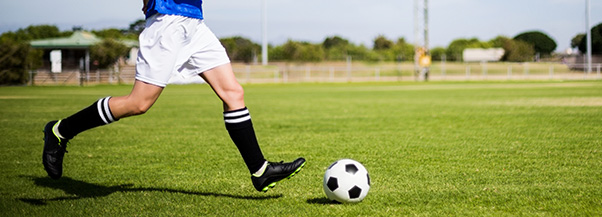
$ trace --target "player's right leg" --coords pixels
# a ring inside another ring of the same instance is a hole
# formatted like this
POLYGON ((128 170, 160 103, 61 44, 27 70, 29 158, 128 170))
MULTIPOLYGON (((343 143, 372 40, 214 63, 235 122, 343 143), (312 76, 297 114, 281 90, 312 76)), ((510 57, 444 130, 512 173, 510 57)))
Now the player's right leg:
POLYGON ((103 98, 95 102, 91 105, 64 119, 51 121, 47 123, 44 129, 44 137, 43 164, 46 171, 51 178, 56 179, 62 177, 62 164, 68 141, 78 134, 89 129, 111 123, 125 117, 143 114, 152 106, 164 88, 140 81, 136 81, 130 94, 125 96, 117 97, 109 97, 103 98))
POLYGON ((45 137, 45 143, 43 155, 43 164, 49 176, 55 179, 61 178, 62 173, 62 162, 68 141, 78 134, 86 130, 111 123, 125 117, 143 114, 151 107, 160 95, 163 89, 167 84, 176 64, 179 51, 183 47, 181 33, 178 25, 171 25, 177 21, 176 17, 167 17, 156 15, 147 19, 145 30, 141 33, 139 42, 140 47, 136 65, 136 81, 130 94, 119 97, 107 97, 99 100, 88 107, 62 120, 49 122, 44 129, 45 137))

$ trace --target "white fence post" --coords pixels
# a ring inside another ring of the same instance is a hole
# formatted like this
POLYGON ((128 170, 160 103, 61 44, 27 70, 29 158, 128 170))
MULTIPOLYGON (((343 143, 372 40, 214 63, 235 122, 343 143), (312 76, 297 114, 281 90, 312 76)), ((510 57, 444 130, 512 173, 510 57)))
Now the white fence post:
POLYGON ((512 65, 508 65, 507 72, 507 79, 510 80, 512 76, 512 65))
POLYGON ((347 80, 350 82, 352 78, 352 58, 351 56, 347 56, 347 80))
POLYGON ((486 79, 487 75, 487 69, 488 71, 487 67, 487 63, 488 62, 484 61, 482 63, 481 61, 482 70, 483 78, 486 79))
POLYGON ((305 75, 306 81, 310 81, 311 77, 311 68, 308 64, 306 67, 305 75))
POLYGON ((245 70, 246 82, 249 83, 250 83, 250 70, 251 72, 250 67, 250 65, 246 65, 245 70))
MULTIPOLYGON (((445 64, 446 62, 444 58, 443 61, 441 63, 441 69, 442 77, 445 78, 446 74, 446 66, 445 64)), ((445 55, 442 56, 445 57, 445 55)))

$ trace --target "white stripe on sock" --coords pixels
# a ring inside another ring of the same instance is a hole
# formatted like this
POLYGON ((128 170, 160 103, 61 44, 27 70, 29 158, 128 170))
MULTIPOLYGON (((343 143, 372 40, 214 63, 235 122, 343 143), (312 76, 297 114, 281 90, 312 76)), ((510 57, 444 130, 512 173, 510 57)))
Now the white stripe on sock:
POLYGON ((245 109, 245 110, 234 112, 228 112, 224 113, 224 117, 233 117, 245 115, 250 113, 249 112, 248 109, 245 109))
POLYGON ((232 124, 239 123, 246 121, 251 119, 250 115, 245 116, 240 118, 234 119, 225 119, 225 122, 228 123, 232 124))
POLYGON ((102 101, 105 99, 100 99, 102 100, 98 100, 97 104, 97 108, 99 115, 104 123, 106 124, 110 124, 109 123, 104 116, 102 107, 102 101))
POLYGON ((114 122, 114 120, 110 111, 109 103, 109 99, 112 97, 108 97, 104 98, 104 105, 103 105, 105 112, 106 116, 109 120, 109 123, 114 122))

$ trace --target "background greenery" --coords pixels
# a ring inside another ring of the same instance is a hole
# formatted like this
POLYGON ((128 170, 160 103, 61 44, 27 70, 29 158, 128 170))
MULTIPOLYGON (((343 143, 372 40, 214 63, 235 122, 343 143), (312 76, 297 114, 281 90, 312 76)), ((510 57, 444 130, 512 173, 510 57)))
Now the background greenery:
MULTIPOLYGON (((355 61, 380 62, 406 61, 413 62, 415 49, 413 44, 402 37, 395 39, 389 39, 382 35, 375 37, 372 45, 357 45, 340 36, 335 35, 326 37, 324 41, 316 43, 290 40, 280 45, 269 45, 268 50, 270 61, 305 62, 338 61, 344 61, 350 58, 355 61)), ((505 54, 500 61, 517 62, 525 62, 545 60, 560 62, 560 57, 555 56, 556 42, 549 36, 542 32, 536 31, 527 31, 512 38, 501 35, 485 41, 475 38, 461 38, 454 40, 446 47, 436 47, 430 48, 430 53, 434 61, 462 61, 462 51, 467 48, 504 48, 505 54)), ((14 32, 6 32, 0 35, 0 85, 26 84, 30 78, 29 71, 39 68, 42 64, 42 50, 32 49, 29 44, 30 40, 70 36, 74 31, 61 31, 55 26, 51 25, 27 26, 14 32)), ((116 40, 121 39, 136 40, 138 35, 144 28, 144 20, 136 20, 126 29, 110 29, 96 30, 90 31, 104 40, 91 48, 91 59, 101 68, 111 67, 118 57, 127 55, 127 47, 116 40)), ((249 63, 259 60, 261 55, 261 48, 259 44, 240 36, 235 36, 220 39, 233 61, 249 63)), ((592 28, 592 54, 602 54, 602 22, 592 28)), ((586 50, 585 35, 578 32, 571 42, 571 47, 579 49, 583 54, 586 50)), ((81 26, 73 30, 84 30, 81 26)))
POLYGON ((65 174, 61 180, 50 180, 41 166, 42 128, 47 121, 67 116, 104 96, 128 94, 130 86, 60 87, 0 87, 0 148, 0 216, 406 216, 502 216, 506 215, 553 216, 602 216, 602 153, 602 112, 602 83, 598 81, 556 82, 492 82, 305 84, 281 84, 245 85, 246 98, 264 154, 272 161, 290 160, 303 155, 308 161, 306 168, 293 178, 281 183, 267 193, 259 193, 254 190, 243 162, 224 129, 220 102, 206 85, 168 86, 156 105, 144 116, 127 119, 82 133, 70 143, 65 160, 65 174), (327 165, 341 158, 351 158, 362 162, 371 174, 372 187, 364 202, 352 205, 332 204, 322 192, 322 177, 327 165))

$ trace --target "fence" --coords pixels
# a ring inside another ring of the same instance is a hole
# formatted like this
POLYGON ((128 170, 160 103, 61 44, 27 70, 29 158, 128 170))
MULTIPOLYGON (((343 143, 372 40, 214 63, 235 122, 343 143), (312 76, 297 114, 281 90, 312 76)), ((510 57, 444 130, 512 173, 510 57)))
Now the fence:
MULTIPOLYGON (((290 83, 313 82, 345 82, 414 81, 421 80, 415 75, 413 63, 409 62, 396 63, 330 62, 328 63, 308 63, 304 64, 286 63, 276 63, 267 66, 236 63, 232 64, 235 75, 241 83, 290 83)), ((584 68, 582 64, 569 65, 557 63, 538 63, 534 62, 522 63, 485 62, 479 63, 435 62, 430 68, 428 80, 437 81, 507 80, 582 80, 601 79, 602 64, 597 63, 592 66, 592 72, 588 73, 574 68, 584 68)), ((89 73, 82 73, 77 70, 60 73, 52 73, 41 71, 32 76, 33 85, 76 85, 99 84, 134 83, 135 66, 124 66, 118 69, 93 71, 89 73)))
POLYGON ((88 73, 86 73, 78 69, 70 70, 65 70, 60 73, 52 73, 47 70, 40 70, 30 73, 30 85, 78 85, 103 84, 114 84, 127 83, 125 84, 133 83, 135 79, 135 67, 131 66, 125 66, 117 69, 98 70, 94 70, 88 73))
MULTIPOLYGON (((413 63, 407 62, 403 63, 386 63, 382 64, 358 63, 334 63, 312 64, 288 64, 282 63, 269 66, 245 65, 233 65, 234 71, 240 82, 249 83, 263 83, 270 82, 274 83, 303 82, 350 82, 373 81, 413 81, 420 80, 415 73, 413 63)), ((594 64, 592 73, 588 73, 578 70, 571 70, 575 67, 583 67, 579 65, 568 65, 557 63, 536 63, 532 62, 524 63, 456 63, 437 62, 430 67, 428 79, 433 81, 458 80, 563 80, 602 79, 601 70, 602 64, 594 64)))

